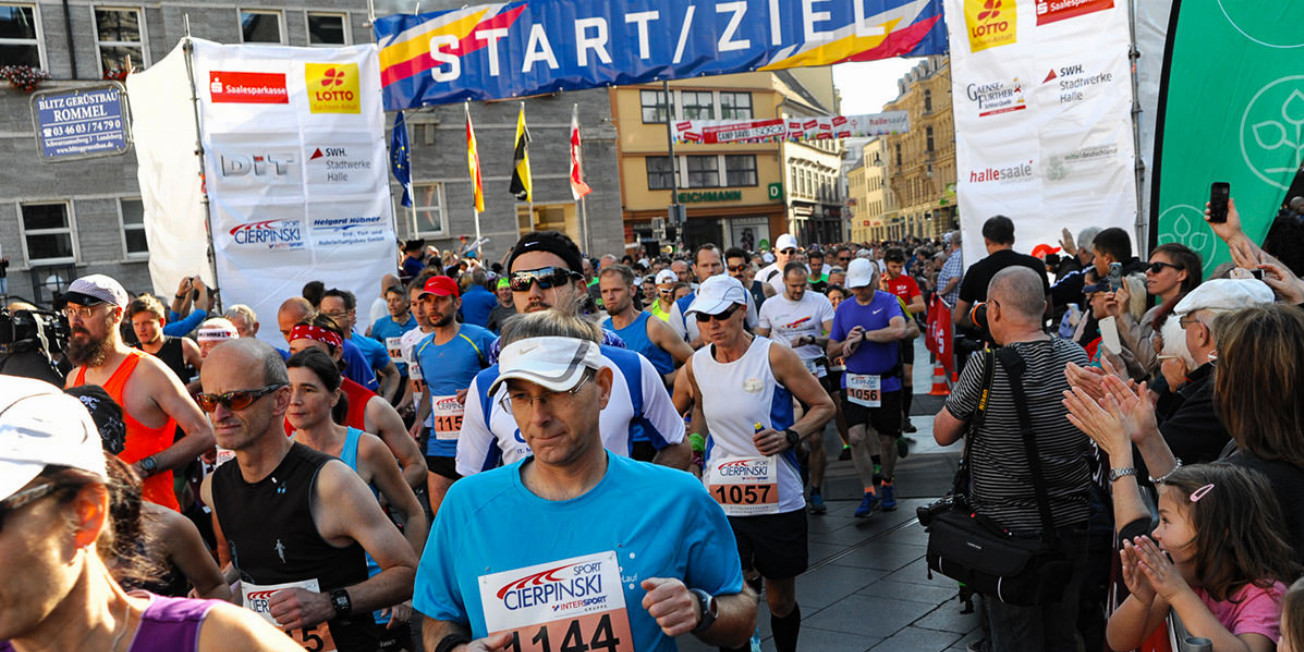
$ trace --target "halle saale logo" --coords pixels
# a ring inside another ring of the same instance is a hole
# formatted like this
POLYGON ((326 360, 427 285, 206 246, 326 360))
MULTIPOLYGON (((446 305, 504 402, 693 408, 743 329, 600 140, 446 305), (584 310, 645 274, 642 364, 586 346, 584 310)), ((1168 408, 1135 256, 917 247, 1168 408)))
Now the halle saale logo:
POLYGON ((305 79, 310 109, 311 113, 360 113, 360 98, 359 69, 357 63, 335 64, 305 63, 305 79))
POLYGON ((1014 43, 1017 39, 1017 13, 1016 0, 964 0, 964 9, 967 31, 972 53, 987 49, 1014 43))

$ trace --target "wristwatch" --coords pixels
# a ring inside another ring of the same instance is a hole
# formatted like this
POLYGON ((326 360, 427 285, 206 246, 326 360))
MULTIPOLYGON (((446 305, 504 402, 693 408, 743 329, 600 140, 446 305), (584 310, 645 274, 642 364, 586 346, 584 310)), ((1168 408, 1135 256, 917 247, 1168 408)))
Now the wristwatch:
POLYGON ((795 449, 799 444, 801 440, 801 436, 794 430, 790 428, 784 430, 786 441, 791 449, 795 449))
POLYGON ((1111 469, 1108 477, 1111 483, 1112 483, 1126 476, 1137 476, 1137 471, 1135 467, 1127 467, 1125 468, 1111 469))
POLYGON ((701 613, 701 619, 698 625, 690 631, 694 634, 701 634, 710 628, 716 620, 718 615, 715 597, 701 589, 691 588, 688 590, 697 598, 701 613))
POLYGON ((342 588, 331 591, 330 596, 331 603, 336 617, 346 616, 350 614, 352 610, 351 600, 346 589, 342 588))
POLYGON ((153 456, 149 456, 142 459, 138 462, 141 471, 145 477, 150 477, 156 473, 158 464, 156 458, 153 456))

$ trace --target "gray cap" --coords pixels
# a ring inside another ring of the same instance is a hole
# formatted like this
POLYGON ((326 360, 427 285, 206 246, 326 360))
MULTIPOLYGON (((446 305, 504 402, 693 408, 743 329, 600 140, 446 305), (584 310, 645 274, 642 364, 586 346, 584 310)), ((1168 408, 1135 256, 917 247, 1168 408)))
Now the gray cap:
POLYGON ((88 306, 100 303, 106 303, 120 307, 126 308, 128 301, 128 294, 116 280, 108 276, 100 274, 94 274, 76 279, 69 287, 68 291, 63 295, 63 300, 79 305, 88 306))

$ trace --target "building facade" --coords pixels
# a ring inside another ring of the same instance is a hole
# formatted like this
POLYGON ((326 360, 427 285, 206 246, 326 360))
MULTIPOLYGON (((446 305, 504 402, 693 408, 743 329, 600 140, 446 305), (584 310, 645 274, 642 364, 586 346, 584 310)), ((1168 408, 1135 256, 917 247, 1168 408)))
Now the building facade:
POLYGON ((884 106, 884 111, 903 110, 909 113, 910 128, 907 133, 890 135, 886 139, 890 169, 887 182, 900 206, 897 214, 888 218, 885 224, 886 237, 939 237, 958 225, 955 191, 956 185, 956 163, 949 60, 947 56, 932 56, 924 59, 898 81, 899 97, 884 106))
MULTIPOLYGON (((0 66, 27 65, 50 73, 40 89, 78 89, 122 77, 127 69, 146 69, 172 51, 186 34, 218 42, 327 47, 373 42, 367 0, 317 0, 309 6, 287 0, 121 3, 0 0, 0 66)), ((8 257, 8 294, 46 304, 75 277, 100 272, 118 278, 130 292, 150 291, 149 254, 133 150, 123 156, 46 164, 38 154, 29 95, 0 81, 0 205, 0 256, 8 257)), ((531 136, 534 206, 519 202, 508 192, 518 101, 472 104, 483 169, 486 209, 480 218, 486 256, 497 261, 524 230, 551 227, 565 232, 597 254, 620 251, 623 245, 616 138, 607 91, 595 90, 525 100, 531 136), (587 197, 588 233, 568 187, 571 108, 577 104, 583 133, 586 180, 595 191, 587 197)), ((442 249, 474 238, 475 224, 466 160, 463 106, 431 107, 407 113, 416 196, 412 210, 398 206, 401 189, 391 180, 395 209, 395 229, 399 238, 421 236, 442 249)), ((422 3, 422 11, 456 8, 462 4, 445 0, 422 3)))
POLYGON ((669 104, 660 84, 609 88, 614 122, 619 136, 619 161, 626 246, 655 249, 662 245, 653 238, 653 219, 666 218, 675 199, 687 209, 680 239, 687 249, 710 242, 724 247, 737 246, 752 250, 769 248, 780 233, 794 232, 802 243, 834 241, 842 226, 842 194, 838 189, 840 152, 837 140, 818 143, 675 144, 672 166, 667 121, 689 120, 771 119, 799 115, 831 115, 837 112, 831 74, 826 68, 774 73, 751 73, 669 82, 669 104))

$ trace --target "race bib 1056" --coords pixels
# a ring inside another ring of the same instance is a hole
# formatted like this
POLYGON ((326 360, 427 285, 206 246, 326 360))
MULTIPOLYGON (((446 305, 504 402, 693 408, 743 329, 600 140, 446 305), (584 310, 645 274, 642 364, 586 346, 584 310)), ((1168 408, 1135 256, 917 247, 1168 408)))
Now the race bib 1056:
POLYGON ((627 614, 616 553, 610 551, 478 577, 487 630, 492 634, 510 632, 513 638, 508 648, 513 652, 632 652, 635 648, 627 614))
POLYGON ((855 404, 871 408, 881 407, 881 378, 876 375, 847 373, 843 376, 846 380, 846 387, 848 400, 855 404))

